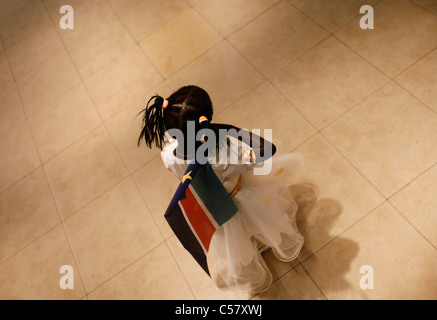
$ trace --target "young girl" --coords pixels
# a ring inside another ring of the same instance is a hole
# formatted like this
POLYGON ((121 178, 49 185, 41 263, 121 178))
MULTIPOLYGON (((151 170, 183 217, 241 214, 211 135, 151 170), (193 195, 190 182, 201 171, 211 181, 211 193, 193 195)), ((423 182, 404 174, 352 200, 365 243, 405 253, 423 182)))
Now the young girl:
MULTIPOLYGON (((271 174, 264 176, 253 175, 255 163, 254 155, 263 155, 265 146, 268 142, 260 137, 259 143, 250 143, 251 149, 240 146, 231 148, 232 143, 228 138, 226 143, 217 143, 217 153, 214 157, 222 161, 210 161, 211 166, 239 210, 232 218, 217 229, 212 238, 207 256, 207 262, 211 278, 218 287, 240 289, 253 293, 257 293, 265 290, 272 284, 272 276, 261 255, 259 248, 263 245, 272 248, 275 257, 282 261, 290 261, 296 258, 303 244, 303 238, 297 229, 295 221, 297 206, 287 186, 281 184, 302 166, 302 158, 297 154, 286 154, 274 157, 271 174), (219 155, 225 154, 228 161, 233 157, 241 160, 236 165, 224 160, 219 155)), ((213 113, 212 101, 206 91, 196 86, 186 86, 179 89, 166 99, 156 95, 150 99, 144 112, 143 125, 138 144, 143 138, 150 149, 153 143, 162 150, 161 155, 165 166, 181 181, 189 163, 190 156, 187 146, 189 144, 187 130, 188 121, 197 121, 203 115, 211 122, 213 113), (180 129, 184 134, 184 141, 179 141, 165 133, 171 129, 180 129)), ((211 128, 216 132, 220 129, 240 129, 230 125, 211 124, 211 128)), ((254 142, 251 132, 243 131, 254 142)), ((276 149, 273 145, 273 154, 276 149)))

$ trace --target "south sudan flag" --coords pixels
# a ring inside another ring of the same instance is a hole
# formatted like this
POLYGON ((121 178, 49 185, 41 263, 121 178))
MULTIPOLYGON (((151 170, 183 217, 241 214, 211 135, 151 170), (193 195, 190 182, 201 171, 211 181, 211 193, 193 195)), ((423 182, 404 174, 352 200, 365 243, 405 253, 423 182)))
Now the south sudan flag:
POLYGON ((166 219, 175 234, 186 250, 187 249, 209 276, 209 271, 206 256, 208 252, 211 240, 217 228, 233 217, 238 210, 231 197, 218 178, 209 163, 201 165, 195 159, 188 167, 183 178, 176 191, 165 214, 166 219))

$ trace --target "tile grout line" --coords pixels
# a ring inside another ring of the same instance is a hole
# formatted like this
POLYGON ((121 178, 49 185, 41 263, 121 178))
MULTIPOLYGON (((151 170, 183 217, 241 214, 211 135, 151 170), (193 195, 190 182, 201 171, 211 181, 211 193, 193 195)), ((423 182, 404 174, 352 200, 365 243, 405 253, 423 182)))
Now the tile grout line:
POLYGON ((234 30, 228 34, 223 33, 210 22, 196 7, 190 4, 193 10, 197 12, 214 30, 221 35, 224 40, 226 40, 239 31, 268 11, 270 10, 284 0, 276 0, 276 2, 262 10, 257 14, 255 16, 251 18, 245 23, 234 30))
MULTIPOLYGON (((276 76, 278 74, 283 70, 296 62, 305 55, 309 52, 311 51, 323 42, 328 39, 333 35, 333 32, 332 32, 327 29, 322 25, 315 20, 310 16, 289 1, 288 1, 283 0, 287 3, 321 29, 327 33, 328 34, 307 50, 300 54, 295 58, 291 60, 284 64, 281 68, 269 75, 266 79, 269 80, 276 76)), ((355 16, 354 19, 356 18, 355 16)))
MULTIPOLYGON (((179 67, 170 74, 166 76, 162 74, 162 76, 164 80, 168 85, 167 80, 170 78, 201 57, 207 52, 208 52, 213 48, 215 47, 221 42, 225 39, 217 30, 213 28, 213 29, 217 34, 219 37, 217 41, 211 44, 208 48, 204 49, 204 51, 191 58, 191 60, 183 65, 179 67)), ((204 17, 193 8, 191 8, 195 13, 199 15, 200 19, 204 21, 204 22, 208 22, 204 17)), ((152 61, 151 60, 139 42, 138 45, 143 52, 150 61, 152 61)), ((147 39, 155 33, 153 33, 149 36, 144 38, 141 42, 147 39)), ((170 21, 170 22, 160 28, 162 28, 174 21, 170 21)), ((158 70, 157 65, 153 64, 156 68, 158 70)), ((185 9, 184 13, 187 11, 185 9)), ((156 30, 159 31, 160 29, 156 30)), ((209 23, 208 24, 211 26, 209 23)), ((161 71, 160 74, 161 76, 161 71)))
POLYGON ((313 283, 318 289, 323 296, 326 300, 330 300, 317 283, 313 278, 310 273, 305 267, 303 263, 301 263, 301 266, 305 272, 311 280, 313 283))
POLYGON ((21 96, 19 92, 18 86, 16 82, 15 76, 11 67, 7 54, 3 38, 1 32, 0 33, 0 44, 2 45, 4 50, 0 53, 1 54, 3 54, 5 59, 6 59, 7 65, 9 72, 12 77, 13 82, 6 87, 2 90, 0 91, 0 95, 2 94, 11 88, 14 87, 19 97, 21 105, 21 108, 25 117, 26 118, 22 120, 18 123, 12 128, 0 135, 0 139, 4 137, 10 133, 25 122, 27 119, 25 112, 24 104, 23 104, 21 96))
MULTIPOLYGON (((171 235, 168 239, 164 239, 165 244, 171 255, 181 274, 184 279, 186 284, 190 290, 195 300, 199 300, 199 299, 195 293, 195 291, 184 272, 182 267, 175 255, 173 251, 170 247, 168 243, 168 241, 175 235, 171 235)), ((188 250, 186 253, 188 254, 188 250)))
POLYGON ((428 172, 432 170, 433 168, 437 166, 437 160, 436 162, 413 179, 408 183, 402 187, 388 198, 387 200, 390 204, 406 222, 422 236, 433 248, 437 250, 437 247, 419 230, 402 212, 391 200, 398 194, 409 186, 413 183, 418 180, 428 172))
POLYGON ((434 113, 437 113, 437 110, 435 110, 429 105, 423 101, 409 90, 409 89, 405 88, 399 81, 400 77, 411 69, 421 61, 425 59, 435 51, 437 52, 437 44, 436 47, 431 50, 412 64, 403 70, 398 74, 396 76, 392 81, 397 85, 403 90, 407 92, 410 96, 419 101, 434 113))
POLYGON ((348 159, 321 131, 320 133, 321 137, 327 142, 328 142, 331 147, 348 163, 361 177, 365 179, 366 182, 378 193, 383 199, 387 200, 387 198, 371 181, 354 165, 351 160, 348 159))
POLYGON ((431 10, 426 7, 425 7, 418 2, 419 1, 412 0, 412 2, 420 7, 425 10, 431 13, 432 14, 437 16, 437 12, 435 12, 431 10))
POLYGON ((358 102, 329 122, 320 128, 320 133, 324 132, 329 127, 334 124, 339 120, 344 117, 348 114, 352 112, 353 110, 357 109, 372 96, 380 90, 382 89, 393 81, 389 79, 387 79, 387 81, 372 91, 364 97, 358 102))
POLYGON ((392 194, 390 196, 387 200, 389 200, 395 196, 403 190, 405 189, 417 180, 424 175, 434 167, 437 166, 437 160, 436 162, 422 172, 406 184, 403 186, 398 190, 392 194))
POLYGON ((401 211, 401 210, 396 207, 390 200, 387 200, 389 204, 393 207, 400 217, 416 231, 423 239, 427 242, 437 251, 437 247, 418 229, 401 211))
POLYGON ((430 106, 412 93, 410 91, 397 81, 395 80, 393 80, 393 83, 400 87, 403 90, 413 98, 420 102, 422 104, 428 109, 432 112, 437 114, 437 110, 435 110, 430 106))
POLYGON ((16 251, 7 257, 2 261, 0 263, 0 267, 8 261, 10 260, 18 254, 23 251, 27 248, 29 247, 35 242, 39 240, 52 231, 56 228, 60 226, 61 222, 57 222, 57 223, 50 227, 45 231, 41 234, 36 237, 30 242, 26 244, 16 251))
POLYGON ((134 265, 139 261, 163 244, 165 241, 165 239, 159 242, 148 251, 144 253, 140 256, 135 259, 131 262, 126 265, 118 271, 108 278, 103 281, 88 292, 87 291, 87 296, 88 296, 115 278, 134 265))
MULTIPOLYGON (((300 266, 301 266, 301 263, 296 259, 291 261, 297 261, 296 265, 295 265, 281 275, 279 276, 274 280, 272 282, 269 288, 264 291, 254 294, 250 299, 251 300, 263 293, 268 291, 274 284, 278 282, 286 275, 300 266)), ((281 260, 276 260, 279 261, 281 260)), ((271 250, 270 248, 269 250, 271 250)))
POLYGON ((341 237, 346 232, 358 224, 373 212, 379 208, 380 207, 387 203, 390 203, 385 199, 370 210, 351 224, 338 234, 332 238, 306 257, 298 261, 302 264, 304 263, 316 254, 326 247, 332 242, 341 237))

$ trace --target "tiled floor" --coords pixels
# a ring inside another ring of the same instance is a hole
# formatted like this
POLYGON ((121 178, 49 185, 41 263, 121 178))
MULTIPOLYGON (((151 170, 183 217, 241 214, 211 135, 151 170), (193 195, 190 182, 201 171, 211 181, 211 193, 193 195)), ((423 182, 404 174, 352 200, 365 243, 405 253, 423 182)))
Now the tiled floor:
POLYGON ((1 0, 0 11, 0 299, 437 299, 437 0, 218 0, 75 0, 67 2, 74 8, 74 31, 59 28, 61 0, 1 0), (278 262, 268 250, 264 256, 276 280, 268 291, 255 296, 217 289, 194 261, 179 245, 162 216, 178 182, 163 166, 157 149, 136 148, 141 120, 134 118, 154 92, 165 96, 185 84, 199 84, 210 93, 215 109, 214 119, 249 128, 273 128, 273 137, 283 152, 298 151, 305 157, 305 167, 290 187, 299 202, 298 225, 307 242, 297 260, 290 263, 278 262), (361 30, 359 8, 366 3, 374 7, 375 30, 361 30), (74 267, 74 289, 62 290, 59 284, 62 264, 74 267), (373 267, 374 289, 361 289, 362 266, 373 267))

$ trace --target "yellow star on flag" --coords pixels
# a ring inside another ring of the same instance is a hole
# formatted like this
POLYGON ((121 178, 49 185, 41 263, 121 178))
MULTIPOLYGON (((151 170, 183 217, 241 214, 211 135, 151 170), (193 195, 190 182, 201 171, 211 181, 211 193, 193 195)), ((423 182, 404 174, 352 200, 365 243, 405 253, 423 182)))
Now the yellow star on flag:
POLYGON ((192 171, 189 172, 183 176, 182 181, 183 184, 186 180, 187 179, 188 179, 192 180, 192 177, 190 175, 192 171))

